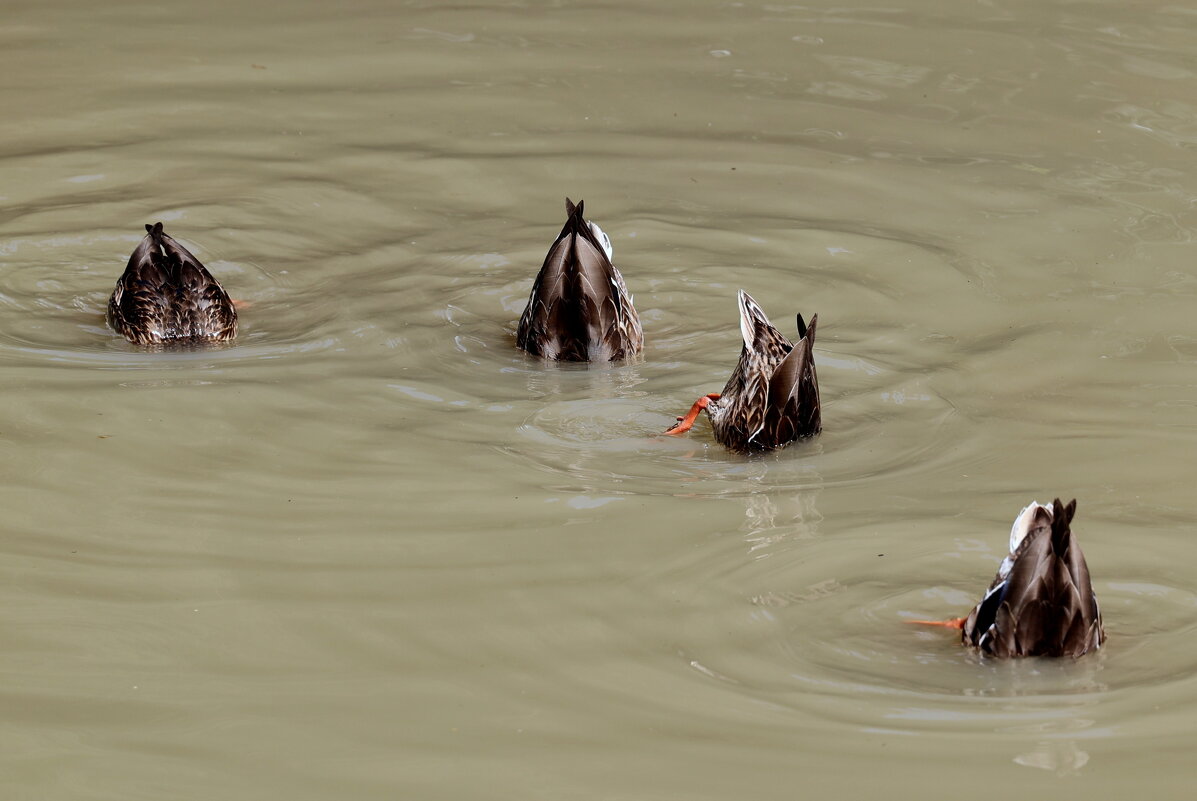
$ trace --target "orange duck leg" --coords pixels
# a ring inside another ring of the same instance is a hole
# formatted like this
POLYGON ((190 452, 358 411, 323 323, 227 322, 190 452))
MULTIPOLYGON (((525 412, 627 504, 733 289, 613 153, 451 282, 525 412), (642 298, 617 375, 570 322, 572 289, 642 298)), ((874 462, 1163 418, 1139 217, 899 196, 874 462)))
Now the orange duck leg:
POLYGON ((685 417, 677 417, 678 422, 663 433, 669 435, 678 436, 683 434, 690 430, 702 410, 707 408, 711 400, 717 400, 722 396, 718 393, 711 393, 697 399, 685 417))
POLYGON ((926 620, 913 620, 903 621, 909 624, 913 624, 933 626, 959 629, 963 629, 966 618, 961 617, 942 621, 926 620))

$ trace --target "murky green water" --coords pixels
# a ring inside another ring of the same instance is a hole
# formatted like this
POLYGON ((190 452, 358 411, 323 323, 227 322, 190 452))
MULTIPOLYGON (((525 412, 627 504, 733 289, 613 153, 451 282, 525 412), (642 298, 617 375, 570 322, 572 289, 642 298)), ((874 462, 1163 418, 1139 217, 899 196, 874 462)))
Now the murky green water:
POLYGON ((1192 485, 1197 426, 1195 302, 1197 12, 1166 4, 1030 3, 833 6, 673 3, 12 4, 0 24, 0 176, 0 503, 0 752, 6 799, 658 799, 1190 797, 1197 693, 1197 546, 1192 485), (903 619, 963 614, 991 579, 1018 509, 1056 495, 1079 498, 1077 522, 1111 637, 1101 653, 1074 663, 981 663, 943 633, 904 626, 903 619), (684 441, 653 438, 700 393, 719 390, 739 351, 734 291, 744 287, 780 322, 817 312, 825 433, 764 459, 732 457, 714 445, 705 421, 684 441), (647 351, 639 364, 584 369, 541 365, 513 350, 513 332, 534 274, 561 224, 567 194, 606 229, 645 323, 647 351), (114 336, 102 321, 104 303, 146 223, 160 220, 249 305, 232 348, 148 355, 114 336))

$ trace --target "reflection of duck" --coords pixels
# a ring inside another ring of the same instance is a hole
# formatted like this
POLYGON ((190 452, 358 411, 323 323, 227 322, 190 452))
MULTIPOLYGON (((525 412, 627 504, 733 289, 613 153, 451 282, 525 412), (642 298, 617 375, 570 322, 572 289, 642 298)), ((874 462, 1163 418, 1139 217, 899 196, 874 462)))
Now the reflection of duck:
POLYGON ((963 644, 995 657, 1060 656, 1077 657, 1100 647, 1105 638, 1099 606, 1093 591, 1085 558, 1069 527, 1077 506, 1075 499, 1065 507, 1057 497, 1050 507, 1033 502, 1022 510, 1012 527, 1009 554, 1000 565, 997 575, 983 598, 967 617, 935 624, 961 628, 963 644))
POLYGON ((690 429, 701 410, 706 408, 717 441, 734 451, 742 452, 780 448, 799 438, 814 435, 821 430, 821 406, 813 352, 817 315, 806 326, 801 315, 797 316, 799 340, 793 344, 773 326, 756 302, 741 289, 738 296, 743 345, 739 361, 722 392, 699 398, 685 417, 665 433, 679 435, 690 429))
POLYGON ((597 225, 584 219, 582 200, 575 205, 566 198, 567 222, 548 253, 532 289, 528 304, 519 322, 516 345, 530 354, 553 360, 570 361, 611 361, 633 356, 641 350, 643 341, 641 324, 622 276, 611 260, 612 250, 609 238, 597 225))
POLYGON ((146 224, 147 234, 131 256, 125 271, 118 280, 108 307, 109 322, 116 331, 137 344, 148 344, 225 341, 235 337, 237 316, 232 302, 222 286, 189 251, 165 233, 160 222, 152 226, 146 224))

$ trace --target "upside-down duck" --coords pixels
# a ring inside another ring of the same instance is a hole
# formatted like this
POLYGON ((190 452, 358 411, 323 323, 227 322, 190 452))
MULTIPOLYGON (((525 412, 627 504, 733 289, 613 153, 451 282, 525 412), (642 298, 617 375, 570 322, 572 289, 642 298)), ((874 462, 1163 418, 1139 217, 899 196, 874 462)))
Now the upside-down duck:
POLYGON ((566 198, 567 221, 547 255, 533 286, 527 306, 518 324, 517 346, 535 356, 558 361, 613 361, 635 356, 642 349, 643 335, 639 318, 620 272, 612 263, 612 248, 608 236, 595 224, 584 218, 584 202, 580 200, 576 205, 566 198))
POLYGON ((112 328, 135 344, 145 345, 217 342, 232 339, 236 333, 237 314, 232 301, 221 285, 189 251, 164 232, 162 222, 146 226, 147 234, 132 254, 124 272, 118 280, 108 305, 108 318, 112 328))
POLYGON ((758 304, 741 289, 738 300, 743 346, 739 360, 722 392, 709 394, 698 399, 687 414, 665 434, 679 435, 689 430, 702 410, 707 411, 716 440, 731 450, 738 452, 763 451, 782 447, 799 438, 812 436, 821 430, 821 405, 813 352, 818 315, 812 316, 808 327, 801 314, 797 314, 798 342, 792 343, 774 327, 758 304))
POLYGON ((1069 526, 1077 509, 1075 499, 1065 507, 1057 497, 1050 507, 1033 501, 1017 516, 1010 534, 1010 551, 986 593, 966 618, 943 621, 911 621, 960 628, 963 644, 989 656, 1002 658, 1032 656, 1075 658, 1100 647, 1105 637, 1099 605, 1093 590, 1085 557, 1069 526))

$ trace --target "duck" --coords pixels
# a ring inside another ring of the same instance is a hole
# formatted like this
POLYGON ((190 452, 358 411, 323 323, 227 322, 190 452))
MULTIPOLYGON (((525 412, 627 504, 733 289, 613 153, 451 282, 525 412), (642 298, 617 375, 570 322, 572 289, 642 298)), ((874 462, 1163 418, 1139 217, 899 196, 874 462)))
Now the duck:
POLYGON ((517 346, 531 355, 554 361, 603 362, 627 359, 641 352, 643 345, 643 333, 640 320, 622 275, 612 262, 613 251, 609 237, 599 226, 584 218, 584 200, 574 204, 566 197, 567 221, 548 253, 533 285, 529 299, 518 325, 517 346))
POLYGON ((960 629, 962 643, 984 655, 999 658, 1034 657, 1078 657, 1099 649, 1106 638, 1100 608, 1092 586, 1086 559, 1070 527, 1077 508, 1075 498, 1065 506, 1057 497, 1050 506, 1033 501, 1016 517, 1010 536, 1010 550, 985 594, 966 617, 945 621, 911 621, 960 629))
POLYGON ((147 234, 133 252, 125 270, 118 280, 108 305, 108 320, 113 329, 137 345, 190 344, 228 341, 237 334, 237 313, 232 300, 221 285, 192 253, 164 232, 162 222, 145 226, 147 234))
POLYGON ((797 315, 798 340, 792 344, 770 321, 756 301, 742 289, 737 294, 743 344, 739 360, 721 393, 712 393, 699 398, 684 417, 664 433, 675 437, 687 432, 704 408, 708 414, 716 440, 733 452, 765 451, 781 448, 798 439, 813 436, 821 431, 821 404, 813 351, 818 315, 813 315, 808 326, 801 314, 797 315))

